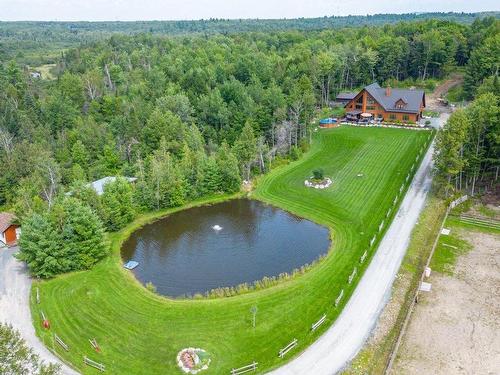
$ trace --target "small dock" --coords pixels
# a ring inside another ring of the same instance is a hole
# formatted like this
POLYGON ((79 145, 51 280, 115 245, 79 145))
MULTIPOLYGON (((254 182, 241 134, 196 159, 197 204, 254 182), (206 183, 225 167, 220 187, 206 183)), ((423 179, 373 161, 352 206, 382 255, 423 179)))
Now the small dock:
POLYGON ((129 270, 133 270, 135 268, 139 265, 139 262, 131 260, 124 264, 124 268, 129 270))

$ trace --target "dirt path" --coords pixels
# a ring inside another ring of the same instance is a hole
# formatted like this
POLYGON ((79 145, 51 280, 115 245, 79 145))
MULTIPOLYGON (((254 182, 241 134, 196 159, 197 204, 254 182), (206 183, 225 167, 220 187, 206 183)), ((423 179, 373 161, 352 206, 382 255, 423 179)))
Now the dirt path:
POLYGON ((498 309, 500 300, 500 236, 474 232, 469 232, 464 238, 473 244, 473 250, 459 258, 455 267, 456 271, 453 277, 433 273, 430 279, 432 286, 431 292, 421 295, 419 303, 413 313, 412 319, 400 350, 398 358, 391 374, 500 374, 500 313, 498 309))
POLYGON ((426 109, 428 110, 448 113, 452 111, 452 108, 448 106, 444 106, 438 99, 443 98, 450 89, 458 85, 463 83, 463 76, 456 73, 451 75, 449 79, 446 80, 441 84, 430 94, 426 96, 426 109))
POLYGON ((11 324, 14 328, 18 330, 23 338, 39 357, 46 362, 60 363, 62 366, 62 374, 69 375, 77 375, 78 373, 61 363, 40 341, 36 335, 32 322, 29 301, 31 281, 24 263, 16 260, 12 255, 17 251, 17 247, 8 249, 0 249, 0 321, 11 324))

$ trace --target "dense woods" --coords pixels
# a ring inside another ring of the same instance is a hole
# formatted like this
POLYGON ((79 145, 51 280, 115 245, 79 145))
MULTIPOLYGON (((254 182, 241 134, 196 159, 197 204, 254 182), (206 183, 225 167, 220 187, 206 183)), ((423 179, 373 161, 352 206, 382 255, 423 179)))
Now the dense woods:
MULTIPOLYGON (((438 133, 435 154, 436 181, 443 194, 448 197, 456 192, 468 193, 474 195, 478 193, 478 187, 482 186, 482 191, 495 190, 498 182, 500 163, 500 87, 496 78, 492 83, 495 89, 480 95, 464 110, 460 109, 453 113, 442 131, 438 133)), ((482 85, 479 90, 483 89, 482 85)))
POLYGON ((42 64, 56 61, 58 53, 51 54, 47 52, 63 48, 70 48, 108 38, 114 34, 132 34, 149 33, 157 35, 194 35, 232 34, 247 32, 272 32, 290 30, 319 30, 343 27, 353 27, 381 25, 395 23, 402 21, 420 21, 432 19, 470 24, 478 17, 492 16, 498 17, 499 12, 469 13, 450 13, 441 13, 380 14, 364 16, 335 16, 315 18, 281 19, 216 19, 172 21, 149 21, 127 22, 120 21, 94 22, 61 22, 57 21, 47 22, 32 22, 28 21, 12 22, 0 22, 0 60, 13 59, 36 66, 42 64))
MULTIPOLYGON (((0 158, 5 171, 0 177, 0 203, 14 207, 19 217, 30 227, 45 226, 59 237, 67 223, 57 218, 67 205, 81 204, 81 220, 91 223, 97 232, 102 232, 101 224, 110 231, 118 230, 131 221, 137 212, 177 206, 206 195, 239 191, 242 181, 265 171, 282 160, 298 158, 312 138, 312 122, 318 109, 327 108, 338 91, 357 88, 375 81, 384 84, 433 88, 435 82, 456 69, 465 69, 466 93, 471 98, 486 91, 465 114, 456 114, 450 123, 483 121, 480 129, 463 136, 471 146, 463 150, 475 150, 474 161, 481 155, 490 160, 466 163, 475 179, 498 162, 498 137, 492 140, 484 135, 499 122, 482 118, 482 107, 498 96, 488 92, 497 89, 499 38, 499 21, 491 17, 476 20, 470 26, 450 21, 436 20, 314 31, 255 32, 193 36, 159 36, 147 33, 128 36, 118 34, 67 50, 57 60, 56 79, 47 81, 30 77, 28 69, 12 60, 0 63, 0 158), (84 184, 103 177, 116 175, 138 177, 134 188, 121 179, 107 187, 100 198, 84 184), (60 198, 70 191, 71 198, 60 198), (471 141, 479 137, 479 146, 471 141)), ((80 259, 74 268, 61 264, 54 268, 62 271, 89 267, 90 263, 80 259)), ((454 174, 446 170, 442 168, 448 185, 452 183, 454 174)))

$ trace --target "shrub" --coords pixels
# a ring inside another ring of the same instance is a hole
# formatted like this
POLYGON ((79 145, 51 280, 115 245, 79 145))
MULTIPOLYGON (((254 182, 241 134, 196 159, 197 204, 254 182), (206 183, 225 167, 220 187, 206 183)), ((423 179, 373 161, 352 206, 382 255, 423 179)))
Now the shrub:
POLYGON ((156 293, 157 291, 157 289, 155 285, 151 282, 147 282, 145 285, 146 289, 153 293, 156 293))
POLYGON ((323 180, 324 176, 324 170, 319 168, 312 171, 313 175, 313 178, 316 180, 323 180))
POLYGON ((297 160, 301 157, 302 153, 302 152, 301 148, 297 147, 298 146, 293 146, 291 149, 290 153, 290 157, 293 161, 297 160))

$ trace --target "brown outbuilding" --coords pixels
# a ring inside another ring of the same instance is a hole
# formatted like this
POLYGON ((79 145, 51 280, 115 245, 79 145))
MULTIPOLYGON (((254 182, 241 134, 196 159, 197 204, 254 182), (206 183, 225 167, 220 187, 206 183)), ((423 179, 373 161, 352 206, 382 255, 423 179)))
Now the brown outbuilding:
POLYGON ((7 212, 0 212, 0 243, 8 246, 12 246, 16 245, 20 235, 21 229, 19 225, 15 223, 16 218, 14 214, 7 212))

